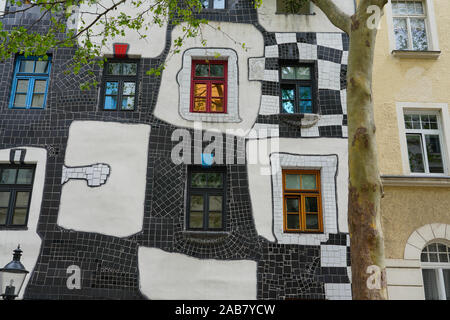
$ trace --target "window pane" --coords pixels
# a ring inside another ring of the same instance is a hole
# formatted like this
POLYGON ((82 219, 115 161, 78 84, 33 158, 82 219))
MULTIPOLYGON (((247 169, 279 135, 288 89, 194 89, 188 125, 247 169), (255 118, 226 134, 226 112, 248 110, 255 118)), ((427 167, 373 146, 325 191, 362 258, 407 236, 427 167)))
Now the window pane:
POLYGON ((45 80, 35 80, 34 87, 34 93, 45 93, 46 89, 47 81, 45 80))
POLYGON ((410 15, 414 15, 415 13, 415 3, 410 1, 409 1, 406 3, 407 7, 407 13, 410 15))
POLYGON ((421 129, 420 115, 414 115, 406 114, 404 115, 405 127, 407 129, 421 129))
POLYGON ((43 94, 33 94, 32 102, 31 107, 43 107, 44 103, 44 99, 45 95, 43 94))
POLYGON ((207 84, 196 83, 194 86, 194 96, 202 97, 206 97, 207 93, 207 84))
POLYGON ((25 208, 16 208, 14 211, 12 223, 14 225, 24 225, 26 221, 27 209, 25 208))
POLYGON ((294 215, 288 214, 287 217, 287 229, 293 229, 297 230, 300 229, 299 216, 298 214, 294 215))
POLYGON ((0 208, 0 225, 4 225, 6 224, 7 208, 0 208))
POLYGON ((422 128, 427 130, 438 129, 437 124, 437 117, 434 115, 421 115, 422 128))
POLYGON ((285 177, 285 185, 286 189, 295 189, 299 190, 300 188, 300 175, 290 174, 286 174, 285 177))
POLYGON ((220 173, 208 173, 207 176, 208 176, 207 181, 207 185, 208 187, 217 188, 222 187, 222 174, 220 173))
POLYGON ((21 208, 28 207, 30 193, 28 192, 17 192, 16 195, 16 202, 15 206, 16 208, 20 207, 21 208))
POLYGON ((202 98, 195 98, 194 102, 194 106, 193 111, 198 112, 205 112, 206 110, 206 99, 202 98))
POLYGON ((222 84, 212 84, 211 96, 214 97, 223 97, 224 95, 224 85, 222 84))
POLYGON ((209 8, 209 0, 203 0, 201 1, 202 3, 203 8, 209 8))
POLYGON ((313 112, 312 105, 312 101, 300 101, 300 112, 303 113, 311 113, 313 112))
POLYGON ((300 87, 299 90, 300 95, 300 99, 305 100, 312 100, 312 92, 311 87, 300 87))
POLYGON ((216 98, 211 100, 211 106, 210 111, 213 112, 224 112, 224 104, 223 99, 218 99, 216 98))
POLYGON ((439 300, 439 297, 437 283, 436 274, 435 270, 431 269, 422 269, 423 279, 424 283, 425 297, 426 300, 439 300))
POLYGON ((427 37, 426 29, 425 24, 425 20, 423 19, 419 19, 413 18, 410 20, 413 45, 413 50, 424 51, 428 50, 427 37))
POLYGON ((424 10, 422 2, 414 2, 415 4, 415 13, 418 14, 424 14, 424 10))
POLYGON ((16 180, 16 177, 17 169, 2 169, 0 177, 0 184, 14 184, 16 180))
POLYGON ((302 176, 302 189, 311 190, 315 190, 317 189, 316 182, 316 175, 310 174, 305 174, 303 175, 302 176))
POLYGON ((316 214, 306 214, 306 229, 309 230, 318 230, 319 228, 318 219, 318 215, 316 214))
POLYGON ((132 110, 134 109, 134 105, 135 97, 133 96, 129 96, 127 97, 123 97, 122 100, 122 110, 132 110))
POLYGON ((121 64, 119 63, 108 63, 107 72, 108 74, 113 75, 120 75, 121 73, 121 64))
POLYGON ((104 109, 112 110, 116 109, 117 101, 117 96, 106 96, 105 98, 104 109))
POLYGON ((446 296, 446 300, 450 300, 450 269, 443 269, 444 284, 445 288, 446 296))
POLYGON ((26 107, 26 103, 27 95, 25 94, 16 94, 15 97, 14 103, 14 107, 26 107))
POLYGON ((107 82, 106 85, 105 94, 108 95, 117 95, 118 93, 118 89, 119 83, 117 82, 107 82))
POLYGON ((19 169, 18 175, 17 178, 17 184, 31 184, 32 182, 33 173, 33 169, 19 169))
POLYGON ((222 196, 209 196, 209 210, 212 211, 221 212, 222 210, 222 196))
POLYGON ((17 81, 16 92, 21 93, 26 93, 28 92, 28 88, 29 80, 25 80, 21 79, 17 81))
POLYGON ((137 73, 137 64, 135 63, 122 63, 122 71, 121 69, 122 75, 130 75, 128 76, 136 75, 137 73))
POLYGON ((407 14, 407 10, 406 3, 404 2, 392 2, 392 7, 394 16, 395 15, 405 15, 407 14))
POLYGON ((438 257, 437 253, 429 253, 429 256, 430 262, 438 262, 438 257))
POLYGON ((318 201, 317 197, 305 197, 305 211, 310 213, 314 213, 318 212, 318 201))
POLYGON ((213 77, 223 77, 224 75, 224 65, 222 64, 211 64, 210 66, 210 70, 211 74, 209 74, 213 77))
POLYGON ((222 228, 222 212, 220 212, 210 211, 209 213, 208 226, 209 228, 216 229, 222 228))
POLYGON ((0 192, 0 207, 7 207, 9 206, 10 192, 0 192))
POLYGON ((417 134, 407 134, 406 137, 407 138, 408 154, 411 172, 425 172, 424 169, 422 145, 421 136, 417 134))
POLYGON ((310 80, 311 78, 310 68, 308 67, 297 67, 296 70, 296 79, 299 80, 310 80))
POLYGON ((282 112, 285 113, 290 113, 290 114, 294 113, 294 101, 283 101, 282 104, 282 112))
POLYGON ((287 198, 286 201, 286 212, 299 212, 299 199, 297 198, 287 198))
POLYGON ((292 79, 292 80, 296 79, 296 72, 295 67, 282 67, 281 69, 281 73, 282 79, 292 79))
POLYGON ((197 211, 191 211, 190 214, 189 227, 192 228, 203 228, 203 212, 197 211))
POLYGON ((214 8, 217 9, 225 9, 225 0, 214 0, 214 8))
POLYGON ((35 73, 48 73, 48 68, 49 62, 47 61, 36 61, 35 73))
POLYGON ((444 254, 439 254, 439 262, 443 262, 445 263, 449 262, 449 258, 447 254, 446 253, 444 254))
POLYGON ((192 173, 191 178, 191 186, 194 187, 206 187, 207 179, 207 174, 205 173, 192 173))
POLYGON ((135 82, 124 82, 123 89, 123 95, 134 95, 135 93, 135 82))
POLYGON ((444 173, 440 144, 439 136, 437 135, 425 135, 427 151, 429 170, 430 173, 444 173))
POLYGON ((31 60, 22 60, 20 63, 19 72, 29 73, 33 73, 34 71, 34 64, 35 62, 31 60))
POLYGON ((207 64, 196 64, 195 67, 195 76, 206 77, 209 75, 209 65, 207 64))
POLYGON ((201 211, 203 212, 204 205, 203 196, 199 195, 191 195, 190 200, 190 211, 201 211))
POLYGON ((282 99, 285 100, 294 100, 295 98, 295 90, 293 89, 282 89, 282 99))
POLYGON ((428 262, 428 257, 427 253, 421 253, 421 261, 424 262, 428 262))
POLYGON ((409 48, 408 41, 408 39, 407 20, 402 18, 394 18, 394 32, 396 40, 396 49, 399 50, 406 50, 409 48))

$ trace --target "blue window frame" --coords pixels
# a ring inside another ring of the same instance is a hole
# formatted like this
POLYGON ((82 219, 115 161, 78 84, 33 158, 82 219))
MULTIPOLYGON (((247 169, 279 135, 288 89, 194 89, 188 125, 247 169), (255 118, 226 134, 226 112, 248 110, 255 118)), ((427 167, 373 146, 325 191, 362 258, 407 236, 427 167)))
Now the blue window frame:
POLYGON ((18 56, 16 60, 10 102, 9 107, 16 109, 41 109, 45 107, 49 82, 49 77, 51 66, 51 57, 46 60, 39 61, 39 57, 30 56, 26 57, 22 56, 18 56))

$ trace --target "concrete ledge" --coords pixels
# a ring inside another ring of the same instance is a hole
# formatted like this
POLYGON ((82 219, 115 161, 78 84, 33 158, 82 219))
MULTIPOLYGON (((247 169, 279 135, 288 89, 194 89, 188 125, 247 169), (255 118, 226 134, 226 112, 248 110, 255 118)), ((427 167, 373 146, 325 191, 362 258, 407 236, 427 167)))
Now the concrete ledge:
POLYGON ((394 176, 384 175, 380 177, 384 186, 403 186, 434 187, 445 187, 450 188, 450 176, 437 177, 415 176, 394 176))
POLYGON ((391 54, 395 57, 401 58, 418 59, 438 59, 441 53, 441 51, 421 51, 401 50, 393 50, 391 54))

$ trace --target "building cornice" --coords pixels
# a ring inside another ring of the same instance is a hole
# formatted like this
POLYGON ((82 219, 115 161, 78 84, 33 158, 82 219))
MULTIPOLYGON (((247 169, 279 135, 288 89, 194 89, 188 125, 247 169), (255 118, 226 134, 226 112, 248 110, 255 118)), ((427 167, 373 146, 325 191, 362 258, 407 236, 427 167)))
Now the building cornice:
POLYGON ((384 186, 409 186, 432 187, 446 187, 450 188, 450 176, 437 177, 417 176, 400 176, 388 175, 384 175, 380 177, 384 186))

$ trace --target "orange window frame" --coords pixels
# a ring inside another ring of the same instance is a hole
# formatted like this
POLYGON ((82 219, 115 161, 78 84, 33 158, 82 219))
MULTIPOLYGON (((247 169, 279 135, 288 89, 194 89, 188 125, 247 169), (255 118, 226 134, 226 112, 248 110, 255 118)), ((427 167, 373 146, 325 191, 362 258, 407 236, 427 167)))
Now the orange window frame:
POLYGON ((285 233, 298 233, 302 232, 313 233, 323 233, 323 217, 322 210, 321 187, 320 170, 299 170, 289 169, 282 171, 283 197, 283 229, 285 233), (313 174, 316 178, 316 189, 302 189, 301 180, 300 183, 300 189, 288 189, 286 186, 286 175, 290 174, 301 175, 313 174), (299 227, 298 229, 289 229, 287 223, 288 215, 296 215, 292 212, 287 213, 287 199, 298 199, 299 203, 298 207, 299 227), (306 214, 318 214, 318 229, 306 229, 306 214), (310 213, 306 212, 305 198, 313 197, 317 198, 317 213, 310 213))

